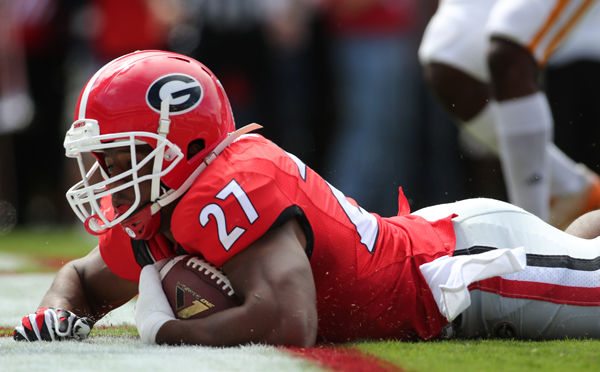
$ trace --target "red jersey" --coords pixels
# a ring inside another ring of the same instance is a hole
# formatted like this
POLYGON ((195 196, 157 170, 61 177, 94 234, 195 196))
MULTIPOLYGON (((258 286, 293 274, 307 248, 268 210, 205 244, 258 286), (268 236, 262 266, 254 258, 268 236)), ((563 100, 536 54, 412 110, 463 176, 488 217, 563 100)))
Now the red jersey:
POLYGON ((105 262, 116 274, 127 279, 137 281, 143 256, 151 255, 154 260, 184 252, 200 255, 218 267, 262 236, 270 229, 296 217, 307 236, 307 249, 316 288, 320 339, 324 341, 341 341, 388 338, 402 339, 431 338, 438 336, 447 321, 441 314, 419 269, 419 265, 453 253, 455 240, 451 216, 433 223, 411 214, 404 196, 400 197, 400 214, 387 219, 365 211, 295 157, 259 135, 245 135, 232 144, 207 167, 179 202, 172 215, 171 230, 178 246, 172 249, 163 237, 157 236, 140 248, 117 227, 100 238, 100 249, 105 262))

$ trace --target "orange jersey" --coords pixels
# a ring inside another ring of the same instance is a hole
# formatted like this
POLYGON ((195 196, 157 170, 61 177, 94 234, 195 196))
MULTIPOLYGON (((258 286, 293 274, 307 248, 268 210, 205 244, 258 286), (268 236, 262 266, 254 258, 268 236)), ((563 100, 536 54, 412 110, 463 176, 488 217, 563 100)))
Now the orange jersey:
POLYGON ((327 341, 391 338, 400 339, 432 338, 438 336, 447 321, 439 312, 428 287, 419 270, 420 265, 444 255, 453 255, 455 241, 451 216, 434 222, 410 214, 406 200, 400 195, 400 212, 398 216, 386 218, 365 211, 295 157, 259 135, 247 135, 230 145, 197 179, 180 201, 172 215, 171 230, 179 247, 169 250, 164 239, 158 236, 141 248, 132 247, 130 239, 118 228, 101 237, 100 249, 105 262, 117 275, 136 281, 144 255, 151 255, 154 260, 184 252, 199 255, 219 266, 262 236, 270 229, 292 218, 297 218, 307 237, 306 253, 309 258, 316 288, 320 340, 327 341))

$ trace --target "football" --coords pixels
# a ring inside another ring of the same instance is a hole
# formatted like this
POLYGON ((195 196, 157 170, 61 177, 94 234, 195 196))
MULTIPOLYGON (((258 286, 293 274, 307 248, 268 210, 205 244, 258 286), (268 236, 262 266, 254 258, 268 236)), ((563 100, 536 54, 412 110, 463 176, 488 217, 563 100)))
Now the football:
POLYGON ((238 306, 241 302, 234 292, 227 277, 221 270, 199 257, 188 255, 184 255, 160 261, 156 264, 159 271, 163 289, 175 315, 179 319, 191 319, 202 318, 231 307, 238 306))

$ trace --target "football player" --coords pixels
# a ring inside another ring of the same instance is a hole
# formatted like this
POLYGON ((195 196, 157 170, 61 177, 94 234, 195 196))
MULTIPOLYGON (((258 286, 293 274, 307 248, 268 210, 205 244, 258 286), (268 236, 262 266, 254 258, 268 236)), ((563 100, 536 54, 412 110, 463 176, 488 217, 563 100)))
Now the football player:
POLYGON ((500 157, 510 201, 537 215, 557 227, 564 228, 571 221, 588 210, 600 207, 600 178, 593 172, 569 158, 552 144, 553 119, 547 99, 538 82, 539 71, 552 59, 563 62, 575 58, 600 58, 600 2, 596 0, 442 0, 436 13, 429 22, 419 50, 419 55, 427 79, 436 95, 451 114, 463 123, 463 129, 477 138, 500 157))
POLYGON ((597 274, 600 252, 600 240, 579 238, 561 231, 516 206, 490 199, 472 199, 430 207, 411 214, 406 200, 400 191, 398 215, 387 218, 369 213, 295 157, 259 134, 249 132, 260 127, 254 124, 236 130, 229 102, 220 82, 203 64, 186 56, 164 51, 137 51, 114 60, 97 71, 82 90, 75 111, 75 120, 65 137, 66 155, 77 159, 82 179, 67 191, 67 199, 90 233, 99 235, 99 245, 84 257, 68 263, 59 271, 36 312, 24 317, 13 333, 18 341, 85 339, 95 321, 138 294, 135 319, 142 340, 148 343, 234 345, 249 343, 310 346, 318 342, 342 342, 361 339, 431 340, 453 333, 465 336, 504 336, 529 338, 600 337, 600 284, 597 274), (199 319, 183 320, 176 319, 163 291, 154 262, 184 254, 199 255, 224 271, 242 304, 199 319), (82 155, 91 154, 96 160, 88 170, 82 155))

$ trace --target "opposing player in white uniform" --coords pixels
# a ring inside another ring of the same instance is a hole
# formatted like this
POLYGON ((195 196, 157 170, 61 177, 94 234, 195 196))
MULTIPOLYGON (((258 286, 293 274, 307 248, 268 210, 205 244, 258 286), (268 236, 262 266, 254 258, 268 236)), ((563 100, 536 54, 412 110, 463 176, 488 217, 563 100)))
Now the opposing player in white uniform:
POLYGON ((563 60, 582 56, 600 58, 600 2, 596 0, 441 0, 438 10, 429 23, 420 46, 419 55, 427 79, 445 107, 464 124, 463 128, 500 155, 510 201, 530 211, 558 227, 564 227, 578 215, 600 206, 600 182, 597 175, 569 158, 552 144, 553 121, 548 102, 538 83, 539 72, 552 58, 563 60))

